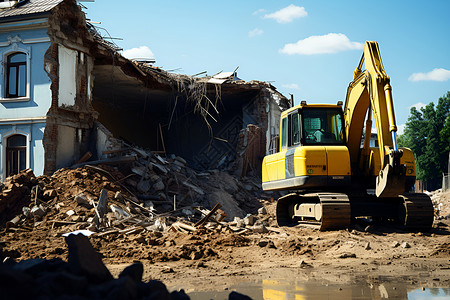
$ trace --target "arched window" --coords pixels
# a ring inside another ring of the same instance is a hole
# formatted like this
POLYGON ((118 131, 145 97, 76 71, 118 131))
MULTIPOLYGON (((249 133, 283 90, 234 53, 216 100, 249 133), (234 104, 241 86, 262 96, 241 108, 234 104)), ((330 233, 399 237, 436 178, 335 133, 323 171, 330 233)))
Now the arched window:
POLYGON ((27 69, 26 62, 27 58, 25 53, 17 52, 7 56, 6 71, 7 76, 6 89, 6 97, 11 98, 26 97, 27 75, 27 69))
POLYGON ((12 174, 16 174, 20 171, 26 169, 26 136, 18 134, 16 134, 7 138, 6 156, 6 160, 7 170, 6 177, 12 174))

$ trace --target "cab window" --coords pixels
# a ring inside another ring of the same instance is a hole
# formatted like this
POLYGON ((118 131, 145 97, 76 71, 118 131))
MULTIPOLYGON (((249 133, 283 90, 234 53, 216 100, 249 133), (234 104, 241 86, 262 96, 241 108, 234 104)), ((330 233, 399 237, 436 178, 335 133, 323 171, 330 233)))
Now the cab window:
POLYGON ((291 116, 292 139, 292 144, 290 145, 296 145, 300 143, 300 130, 299 119, 299 115, 300 114, 296 113, 291 116))
POLYGON ((327 108, 305 108, 302 110, 303 130, 305 144, 320 144, 329 145, 344 144, 343 122, 342 113, 341 109, 327 108))
POLYGON ((287 146, 287 118, 283 118, 282 121, 282 132, 281 147, 284 148, 287 146))

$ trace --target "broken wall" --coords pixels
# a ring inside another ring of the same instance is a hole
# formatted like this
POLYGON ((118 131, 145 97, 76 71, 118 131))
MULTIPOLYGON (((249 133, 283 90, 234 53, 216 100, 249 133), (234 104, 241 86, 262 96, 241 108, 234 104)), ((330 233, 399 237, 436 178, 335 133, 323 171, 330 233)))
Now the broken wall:
POLYGON ((238 144, 236 149, 237 155, 237 160, 234 167, 234 173, 239 176, 244 176, 250 173, 257 176, 261 176, 261 167, 264 156, 270 153, 271 142, 275 137, 279 135, 279 123, 281 112, 290 107, 290 102, 272 86, 267 84, 261 88, 258 95, 252 102, 252 110, 244 110, 247 117, 251 116, 252 123, 247 123, 247 126, 240 131, 238 144))
MULTIPOLYGON (((224 169, 231 168, 231 164, 236 160, 236 148, 238 144, 240 130, 248 125, 256 121, 253 114, 255 98, 259 95, 259 88, 250 89, 234 85, 232 86, 221 86, 220 99, 215 103, 215 108, 210 107, 208 110, 208 115, 204 118, 191 112, 194 108, 192 103, 187 103, 185 106, 181 105, 172 120, 171 128, 168 131, 167 148, 172 152, 187 159, 192 166, 198 169, 224 169)), ((206 95, 210 99, 216 99, 216 90, 213 86, 206 95)))
POLYGON ((93 106, 99 113, 99 120, 114 136, 132 144, 157 152, 177 155, 187 160, 190 166, 199 170, 220 169, 232 171, 236 170, 236 162, 243 149, 239 149, 241 131, 251 125, 258 127, 258 147, 251 146, 254 159, 250 159, 252 170, 259 174, 260 165, 258 163, 266 153, 267 135, 268 128, 272 128, 274 133, 278 131, 269 120, 279 119, 281 111, 289 107, 288 101, 269 84, 263 82, 211 84, 196 78, 171 74, 149 67, 145 76, 132 72, 124 65, 120 67, 119 60, 113 64, 103 59, 97 59, 93 71, 95 76, 93 94, 93 106), (164 82, 160 80, 157 76, 164 77, 164 82))
POLYGON ((50 174, 58 169, 75 163, 87 151, 95 152, 95 145, 92 141, 94 122, 97 116, 90 103, 90 95, 93 65, 92 48, 95 44, 92 35, 87 31, 85 16, 74 0, 65 0, 53 9, 49 18, 49 25, 48 34, 51 41, 51 45, 45 55, 45 68, 51 80, 51 87, 52 99, 51 106, 47 114, 47 125, 44 133, 45 165, 44 173, 50 174))

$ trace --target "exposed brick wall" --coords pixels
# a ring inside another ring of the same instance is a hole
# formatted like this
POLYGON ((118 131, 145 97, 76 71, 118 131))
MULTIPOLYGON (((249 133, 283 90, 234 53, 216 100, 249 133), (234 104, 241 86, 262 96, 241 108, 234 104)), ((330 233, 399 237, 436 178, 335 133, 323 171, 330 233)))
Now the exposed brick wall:
POLYGON ((56 157, 57 149, 58 129, 58 125, 54 123, 53 118, 48 118, 47 121, 46 128, 44 133, 43 142, 45 151, 44 174, 51 175, 56 169, 56 157))
POLYGON ((64 72, 64 70, 60 70, 58 52, 59 47, 65 47, 77 51, 80 56, 81 49, 88 52, 94 43, 94 39, 87 30, 85 16, 74 0, 65 0, 52 10, 49 19, 49 25, 48 34, 51 41, 51 45, 45 55, 45 63, 47 72, 51 82, 51 105, 47 115, 47 122, 44 134, 43 141, 45 153, 44 174, 51 174, 55 171, 58 164, 57 150, 58 144, 58 132, 60 126, 68 126, 76 129, 81 129, 87 133, 82 135, 80 144, 76 146, 73 153, 74 157, 83 154, 89 147, 90 141, 86 139, 92 129, 93 130, 94 122, 97 117, 98 113, 94 111, 90 103, 90 99, 87 99, 88 91, 88 77, 92 67, 87 64, 89 53, 83 53, 84 59, 82 63, 79 58, 76 67, 76 82, 74 82, 77 88, 75 101, 75 105, 68 107, 59 107, 59 80, 60 72, 64 72))

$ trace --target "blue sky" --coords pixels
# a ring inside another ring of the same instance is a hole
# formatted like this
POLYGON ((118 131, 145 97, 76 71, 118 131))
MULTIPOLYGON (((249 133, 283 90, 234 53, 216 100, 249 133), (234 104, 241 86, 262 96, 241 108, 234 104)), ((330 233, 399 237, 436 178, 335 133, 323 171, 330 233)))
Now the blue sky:
POLYGON ((235 0, 221 1, 161 1, 137 0, 129 1, 107 0, 95 0, 95 2, 83 2, 88 18, 95 22, 102 22, 98 26, 106 29, 112 37, 124 39, 114 41, 130 57, 155 57, 157 66, 183 74, 193 75, 205 71, 210 75, 222 71, 232 71, 238 67, 238 76, 246 81, 258 80, 271 82, 285 96, 294 95, 296 105, 301 99, 313 103, 335 103, 339 100, 345 100, 346 90, 362 54, 362 46, 365 40, 378 40, 384 66, 391 79, 397 121, 398 125, 404 124, 408 118, 410 107, 434 103, 450 89, 450 0, 417 1, 413 0, 341 1, 310 0, 300 1, 239 1, 235 0))

